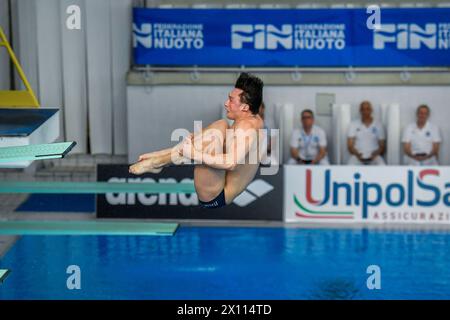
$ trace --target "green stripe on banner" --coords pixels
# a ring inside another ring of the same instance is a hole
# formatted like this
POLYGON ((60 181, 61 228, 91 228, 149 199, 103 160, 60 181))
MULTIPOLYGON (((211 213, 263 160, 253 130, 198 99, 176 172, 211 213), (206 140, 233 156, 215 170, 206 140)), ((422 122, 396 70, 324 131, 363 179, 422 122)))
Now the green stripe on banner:
POLYGON ((100 182, 34 182, 12 181, 0 182, 0 193, 36 193, 75 194, 93 194, 116 193, 195 193, 195 189, 193 183, 140 183, 100 182))
POLYGON ((4 269, 0 269, 0 283, 2 283, 6 278, 10 272, 10 270, 4 269))
POLYGON ((163 223, 141 222, 105 221, 4 221, 0 223, 0 235, 132 235, 155 236, 172 236, 179 225, 175 223, 163 223))

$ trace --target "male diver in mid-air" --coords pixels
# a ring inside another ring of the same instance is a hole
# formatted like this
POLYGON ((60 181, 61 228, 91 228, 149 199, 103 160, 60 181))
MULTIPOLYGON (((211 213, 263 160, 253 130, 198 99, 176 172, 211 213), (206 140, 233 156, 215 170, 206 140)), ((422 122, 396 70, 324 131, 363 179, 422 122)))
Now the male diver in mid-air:
POLYGON ((218 208, 230 204, 247 186, 253 179, 258 169, 262 154, 260 144, 265 137, 261 132, 264 124, 262 118, 257 114, 262 103, 263 89, 263 82, 255 76, 243 72, 237 80, 234 89, 229 93, 228 98, 224 105, 227 113, 227 118, 234 121, 230 127, 225 119, 216 121, 200 132, 193 132, 181 142, 172 148, 141 155, 137 163, 130 166, 129 172, 137 175, 147 173, 160 173, 164 166, 190 163, 195 162, 194 177, 194 185, 201 205, 206 208, 218 208))

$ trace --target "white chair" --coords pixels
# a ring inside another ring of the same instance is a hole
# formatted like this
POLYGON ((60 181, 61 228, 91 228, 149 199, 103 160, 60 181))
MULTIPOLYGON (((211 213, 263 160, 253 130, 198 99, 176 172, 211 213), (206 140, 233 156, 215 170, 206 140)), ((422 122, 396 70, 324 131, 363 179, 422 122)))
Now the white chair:
POLYGON ((386 160, 387 164, 392 165, 399 165, 401 162, 402 147, 401 140, 401 136, 402 132, 400 122, 400 106, 395 103, 390 104, 385 113, 386 114, 385 123, 384 123, 386 130, 386 144, 387 142, 386 151, 386 160))
POLYGON ((347 131, 350 124, 352 120, 351 113, 352 108, 350 104, 333 104, 332 109, 332 130, 333 134, 332 139, 333 148, 332 146, 333 156, 333 163, 339 165, 347 163, 349 158, 349 153, 347 147, 347 131))
POLYGON ((289 103, 279 106, 280 120, 280 149, 281 147, 280 154, 281 156, 280 163, 285 163, 289 160, 290 156, 290 146, 289 148, 291 134, 294 128, 294 105, 289 103))

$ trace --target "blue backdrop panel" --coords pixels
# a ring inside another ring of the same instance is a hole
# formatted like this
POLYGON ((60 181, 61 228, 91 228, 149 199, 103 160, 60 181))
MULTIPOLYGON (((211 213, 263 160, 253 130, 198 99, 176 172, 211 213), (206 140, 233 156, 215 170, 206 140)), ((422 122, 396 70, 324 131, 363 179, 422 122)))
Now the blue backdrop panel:
POLYGON ((450 66, 450 8, 393 9, 381 9, 381 29, 368 28, 367 21, 370 15, 363 9, 289 9, 283 10, 253 9, 152 9, 134 8, 133 39, 135 64, 142 65, 254 66, 309 66, 313 67, 352 66, 450 66))

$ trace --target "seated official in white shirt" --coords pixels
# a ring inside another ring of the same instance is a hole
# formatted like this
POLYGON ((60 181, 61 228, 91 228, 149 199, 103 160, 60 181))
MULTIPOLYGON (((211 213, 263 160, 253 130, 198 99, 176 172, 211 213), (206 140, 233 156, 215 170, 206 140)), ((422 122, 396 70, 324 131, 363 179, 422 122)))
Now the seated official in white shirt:
POLYGON ((438 165, 438 158, 441 140, 440 132, 438 127, 428 121, 430 114, 430 108, 426 105, 421 105, 417 108, 416 115, 417 119, 416 122, 409 124, 404 130, 402 139, 405 156, 405 163, 408 165, 414 165, 418 166, 422 165, 427 166, 438 165))
POLYGON ((328 165, 329 163, 326 150, 327 144, 326 135, 324 130, 314 124, 314 112, 308 109, 301 112, 301 129, 294 129, 291 136, 290 149, 291 159, 287 162, 290 164, 295 164, 328 165))
POLYGON ((360 109, 361 119, 352 122, 349 127, 347 135, 347 144, 350 155, 351 155, 348 162, 349 165, 385 165, 385 162, 382 156, 385 150, 385 132, 383 126, 378 122, 373 119, 372 114, 373 110, 370 101, 363 101, 360 105, 360 109))

